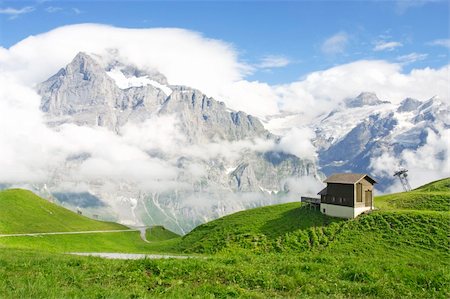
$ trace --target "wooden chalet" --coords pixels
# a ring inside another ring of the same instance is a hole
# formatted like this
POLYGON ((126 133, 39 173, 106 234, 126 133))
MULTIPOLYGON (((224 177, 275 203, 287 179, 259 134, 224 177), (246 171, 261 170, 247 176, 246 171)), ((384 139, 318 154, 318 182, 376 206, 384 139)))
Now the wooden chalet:
POLYGON ((346 218, 354 218, 362 213, 373 209, 373 187, 377 182, 367 174, 343 173, 336 174, 333 174, 324 181, 327 185, 324 189, 319 192, 320 198, 320 209, 322 213, 330 216, 346 218))

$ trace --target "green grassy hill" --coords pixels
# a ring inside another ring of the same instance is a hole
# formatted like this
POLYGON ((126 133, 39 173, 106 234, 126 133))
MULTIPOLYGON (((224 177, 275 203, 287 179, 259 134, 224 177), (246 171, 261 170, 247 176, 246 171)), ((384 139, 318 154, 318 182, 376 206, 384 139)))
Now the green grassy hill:
POLYGON ((151 242, 156 242, 169 240, 173 239, 178 238, 181 236, 169 230, 162 226, 154 226, 149 228, 146 231, 146 239, 151 242))
POLYGON ((383 242, 403 240, 412 244, 419 244, 430 237, 439 239, 430 242, 441 248, 446 246, 445 231, 449 229, 449 213, 445 213, 448 209, 450 198, 450 179, 445 179, 425 185, 410 192, 400 193, 375 198, 375 205, 381 209, 369 215, 363 215, 351 221, 324 216, 320 211, 311 210, 299 203, 291 203, 264 207, 244 211, 221 218, 202 225, 196 228, 182 239, 181 248, 189 252, 211 253, 234 248, 242 248, 262 252, 276 252, 294 250, 306 250, 325 247, 337 242, 341 244, 348 243, 348 247, 356 246, 356 243, 347 242, 345 236, 352 235, 358 236, 362 233, 360 241, 364 243, 364 238, 368 238, 366 244, 372 241, 366 236, 371 236, 376 240, 383 236, 383 242), (402 231, 395 232, 398 227, 402 227, 402 231))
POLYGON ((77 231, 104 230, 115 230, 128 229, 124 226, 116 223, 97 221, 75 213, 41 198, 30 191, 19 189, 11 189, 0 191, 0 234, 25 233, 54 232, 77 231))
MULTIPOLYGON (((450 228, 450 212, 430 209, 422 205, 413 206, 415 209, 396 208, 394 201, 382 201, 387 206, 375 212, 350 220, 334 219, 303 207, 299 202, 244 211, 204 224, 181 239, 156 226, 146 235, 152 242, 144 244, 139 239, 138 232, 69 237, 59 236, 0 238, 0 297, 13 298, 96 298, 101 297, 124 298, 177 298, 196 297, 227 298, 231 297, 252 298, 450 298, 450 259, 448 235, 450 228), (97 258, 72 256, 43 251, 126 251, 132 252, 153 251, 175 251, 180 250, 209 253, 208 258, 177 260, 108 260, 97 258)), ((432 194, 439 192, 448 193, 445 182, 440 181, 414 190, 432 194)), ((425 195, 424 200, 441 202, 425 195)))
POLYGON ((405 192, 392 194, 381 196, 375 198, 375 206, 384 210, 397 210, 401 209, 412 210, 423 210, 446 211, 450 211, 450 178, 446 178, 441 180, 430 183, 415 189, 409 192, 405 192))
MULTIPOLYGON (((90 298, 107 297, 133 298, 140 297, 172 297, 176 298, 195 297, 289 298, 294 297, 317 298, 448 298, 450 294, 450 258, 447 235, 450 230, 449 212, 436 209, 448 195, 447 182, 443 180, 417 189, 409 194, 398 194, 393 197, 381 197, 379 211, 349 221, 327 217, 298 203, 278 205, 239 212, 200 226, 182 239, 161 227, 154 227, 146 234, 151 243, 144 243, 136 232, 98 234, 0 238, 0 297, 49 298, 74 297, 90 298), (209 253, 208 259, 119 261, 88 257, 77 257, 56 253, 76 251, 143 252, 175 252, 180 250, 209 253), (412 195, 422 194, 422 199, 419 203, 412 195), (414 204, 405 208, 405 198, 414 204), (440 197, 432 197, 440 191, 440 197)), ((55 206, 36 197, 31 202, 31 209, 24 212, 38 211, 34 215, 43 221, 50 221, 43 228, 54 227, 52 215, 62 217, 69 213, 70 217, 79 216, 64 210, 49 210, 55 206)), ((3 212, 9 219, 6 226, 18 230, 18 219, 3 212)), ((20 207, 28 205, 27 198, 12 203, 20 207)), ((3 193, 2 204, 6 204, 3 193)))
POLYGON ((269 206, 247 210, 223 217, 199 226, 182 238, 182 248, 188 251, 203 252, 215 252, 235 243, 239 238, 243 242, 248 239, 248 242, 252 242, 251 239, 275 240, 279 237, 291 232, 301 229, 306 229, 312 227, 324 227, 331 223, 344 221, 341 219, 335 218, 324 215, 318 211, 308 209, 307 207, 303 207, 301 203, 289 203, 277 205, 269 206))

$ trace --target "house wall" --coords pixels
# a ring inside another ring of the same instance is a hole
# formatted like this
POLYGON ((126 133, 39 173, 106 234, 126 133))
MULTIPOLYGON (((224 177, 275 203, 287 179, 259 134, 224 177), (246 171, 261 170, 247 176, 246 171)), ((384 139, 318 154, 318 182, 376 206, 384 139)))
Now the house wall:
POLYGON ((373 186, 370 182, 365 179, 362 179, 362 180, 355 184, 355 193, 354 197, 355 199, 354 206, 359 208, 362 207, 369 207, 374 204, 373 203, 373 186), (371 196, 368 199, 366 196, 366 191, 370 191, 371 196))
POLYGON ((332 204, 349 207, 353 207, 355 203, 354 199, 355 197, 354 184, 347 184, 327 183, 327 196, 321 196, 321 202, 328 204, 332 204))
POLYGON ((354 208, 353 218, 355 218, 362 213, 367 211, 371 210, 371 207, 369 206, 365 207, 362 207, 354 208))
POLYGON ((321 203, 320 207, 320 211, 324 214, 329 216, 343 218, 354 218, 354 208, 352 207, 342 206, 323 203, 321 203))
POLYGON ((320 211, 324 214, 334 217, 345 218, 349 219, 351 218, 355 218, 362 213, 371 209, 371 207, 361 207, 357 208, 344 206, 336 205, 331 204, 321 203, 320 207, 320 211))

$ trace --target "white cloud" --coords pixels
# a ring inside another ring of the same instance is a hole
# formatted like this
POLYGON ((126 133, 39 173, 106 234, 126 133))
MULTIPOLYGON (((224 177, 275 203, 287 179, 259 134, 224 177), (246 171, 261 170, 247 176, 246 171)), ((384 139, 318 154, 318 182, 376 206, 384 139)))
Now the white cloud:
POLYGON ((155 69, 166 75, 170 83, 191 86, 199 89, 208 94, 213 95, 227 82, 233 82, 241 80, 248 70, 248 66, 238 61, 236 52, 231 45, 221 41, 204 38, 201 34, 183 29, 131 29, 117 28, 104 25, 82 24, 61 27, 43 34, 29 37, 18 43, 0 55, 1 68, 5 71, 12 72, 28 84, 38 83, 46 79, 67 63, 80 51, 102 55, 106 55, 107 51, 113 49, 119 49, 118 55, 125 61, 139 66, 143 68, 155 69))
POLYGON ((60 7, 50 6, 45 9, 48 13, 54 13, 64 10, 60 7))
POLYGON ((279 112, 278 105, 278 100, 279 98, 272 86, 266 83, 255 81, 242 80, 231 82, 224 80, 222 85, 215 93, 217 98, 225 102, 227 106, 232 108, 232 109, 244 111, 253 115, 261 117, 278 113, 279 112))
POLYGON ((295 197, 291 199, 295 201, 299 201, 298 194, 300 194, 303 196, 312 197, 317 197, 317 192, 325 187, 325 184, 321 182, 321 181, 314 177, 308 176, 298 178, 288 178, 285 183, 286 183, 287 187, 290 191, 291 194, 295 194, 295 197))
POLYGON ((435 95, 448 99, 447 79, 445 78, 448 67, 440 69, 416 69, 407 74, 402 72, 401 64, 395 64, 380 60, 362 60, 334 67, 327 70, 311 73, 304 79, 288 84, 273 86, 263 82, 244 80, 249 71, 249 66, 239 61, 237 53, 233 47, 222 41, 208 39, 197 33, 181 29, 126 29, 94 24, 82 24, 62 27, 40 35, 30 37, 20 42, 9 49, 0 49, 0 70, 12 74, 29 86, 47 79, 65 65, 80 51, 104 55, 113 49, 117 48, 120 58, 144 68, 155 69, 166 75, 170 83, 190 86, 198 89, 226 103, 228 107, 262 117, 278 113, 280 109, 294 111, 305 111, 309 117, 329 109, 344 98, 357 95, 362 91, 373 90, 384 100, 399 101, 408 96, 425 99, 435 95))
POLYGON ((287 57, 274 55, 269 55, 262 58, 259 64, 256 65, 256 67, 264 69, 277 68, 284 67, 290 64, 291 62, 287 57))
MULTIPOLYGON (((416 150, 405 150, 399 156, 392 153, 386 152, 379 157, 372 159, 370 167, 372 168, 375 175, 384 176, 391 176, 400 166, 408 169, 409 179, 412 188, 416 188, 428 182, 450 176, 450 129, 446 128, 439 128, 439 135, 432 130, 428 130, 428 136, 425 144, 416 150)), ((387 193, 402 191, 401 183, 397 182, 387 190, 387 193)))
POLYGON ((33 12, 35 9, 35 8, 31 6, 27 6, 19 9, 10 7, 4 8, 0 8, 0 14, 3 14, 10 15, 10 19, 14 19, 21 15, 33 12))
POLYGON ((347 33, 343 32, 338 32, 324 41, 321 48, 322 52, 326 54, 339 54, 344 52, 346 47, 348 43, 349 37, 347 33))
POLYGON ((437 39, 428 43, 429 45, 438 46, 442 46, 450 49, 450 39, 437 39))
POLYGON ((287 153, 292 154, 300 158, 305 158, 315 161, 317 157, 316 149, 312 143, 312 139, 316 136, 312 129, 308 128, 293 128, 285 134, 281 139, 279 143, 276 148, 279 152, 280 151, 287 153))
MULTIPOLYGON (((260 116, 278 114, 280 107, 283 111, 304 113, 305 121, 334 108, 345 98, 355 96, 362 91, 375 91, 380 98, 397 103, 409 96, 425 100, 437 94, 445 101, 449 101, 448 78, 450 67, 416 69, 404 74, 401 65, 380 60, 362 60, 311 73, 301 80, 292 83, 274 86, 261 82, 244 80, 249 67, 240 62, 233 47, 221 41, 208 39, 195 32, 179 29, 123 29, 100 25, 84 24, 58 28, 47 33, 27 38, 9 49, 0 48, 1 95, 0 100, 0 157, 0 180, 40 182, 45 182, 51 175, 50 169, 64 163, 67 157, 89 152, 89 158, 73 173, 80 178, 87 177, 92 181, 101 178, 117 167, 116 181, 124 177, 129 177, 148 189, 166 187, 176 183, 177 170, 173 167, 173 160, 167 162, 147 155, 155 150, 162 149, 169 156, 178 151, 199 159, 218 156, 237 157, 245 148, 260 151, 272 149, 275 144, 262 140, 246 141, 231 143, 214 143, 191 147, 185 146, 183 136, 177 129, 176 121, 173 117, 154 118, 140 125, 130 124, 125 127, 122 137, 100 129, 88 129, 75 126, 63 126, 59 132, 48 129, 39 110, 39 97, 30 87, 54 74, 80 51, 105 55, 115 48, 122 59, 145 68, 158 70, 167 76, 170 83, 191 86, 199 89, 223 101, 230 107, 260 116), (163 183, 159 184, 152 173, 146 169, 153 169, 164 174, 163 183), (131 169, 139 169, 143 179, 133 176, 131 169)), ((280 142, 278 149, 303 157, 315 158, 315 153, 310 141, 312 132, 301 129, 292 129, 280 142)), ((195 177, 205 172, 194 164, 189 168, 195 177)))
POLYGON ((406 55, 398 56, 397 59, 400 62, 404 64, 408 64, 423 60, 427 58, 428 56, 428 54, 422 53, 416 53, 414 52, 406 55))
POLYGON ((403 45, 402 43, 393 41, 389 42, 383 41, 378 41, 377 43, 376 41, 375 47, 372 49, 375 51, 386 51, 384 50, 391 51, 395 49, 395 48, 402 47, 403 45))
POLYGON ((438 95, 445 101, 449 101, 450 97, 448 87, 449 81, 448 76, 450 69, 449 65, 436 69, 429 68, 421 69, 414 69, 408 73, 403 73, 401 65, 379 60, 362 60, 334 67, 324 71, 310 73, 304 80, 274 87, 279 97, 279 106, 284 111, 304 112, 305 122, 318 115, 330 111, 340 103, 343 99, 356 96, 362 91, 375 91, 380 99, 397 103, 409 96, 425 100, 438 95))

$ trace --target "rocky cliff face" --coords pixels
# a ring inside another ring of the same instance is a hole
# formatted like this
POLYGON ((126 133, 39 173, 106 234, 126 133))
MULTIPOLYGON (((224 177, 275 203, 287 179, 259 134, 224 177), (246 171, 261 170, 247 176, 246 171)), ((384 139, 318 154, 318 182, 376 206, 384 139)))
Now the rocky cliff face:
POLYGON ((275 151, 275 145, 279 138, 267 131, 259 119, 243 112, 228 109, 224 103, 207 96, 198 90, 183 86, 169 85, 165 77, 158 72, 142 70, 135 66, 125 65, 116 60, 108 61, 80 52, 65 68, 38 86, 38 90, 42 97, 41 109, 47 114, 48 123, 56 128, 63 124, 74 124, 91 128, 103 127, 120 136, 126 133, 124 128, 131 124, 138 128, 144 128, 140 132, 142 138, 159 132, 146 131, 142 124, 168 115, 175 120, 177 133, 181 136, 170 148, 158 147, 145 150, 149 158, 161 160, 176 173, 170 187, 163 190, 141 189, 139 184, 125 178, 123 183, 117 184, 110 181, 108 176, 85 182, 85 191, 53 192, 62 186, 78 183, 77 178, 71 175, 71 170, 83 167, 93 159, 89 153, 80 153, 67 160, 66 164, 55 170, 55 176, 46 186, 46 192, 60 201, 70 204, 67 198, 77 198, 77 202, 91 202, 81 198, 85 195, 99 199, 104 204, 93 206, 85 205, 84 209, 108 217, 116 217, 119 221, 132 224, 163 224, 176 231, 184 233, 200 223, 238 210, 283 200, 281 194, 287 194, 289 189, 286 183, 287 178, 301 178, 307 176, 321 180, 313 161, 275 151))

